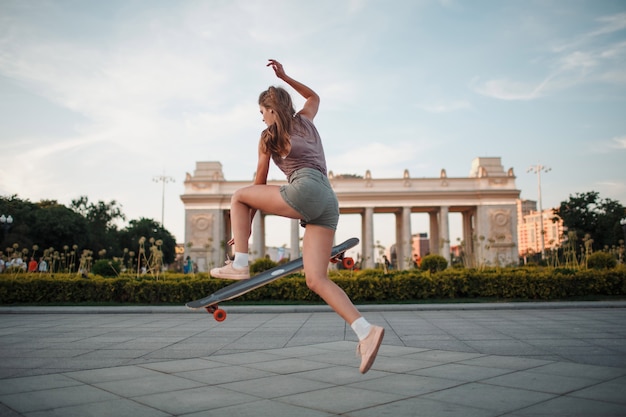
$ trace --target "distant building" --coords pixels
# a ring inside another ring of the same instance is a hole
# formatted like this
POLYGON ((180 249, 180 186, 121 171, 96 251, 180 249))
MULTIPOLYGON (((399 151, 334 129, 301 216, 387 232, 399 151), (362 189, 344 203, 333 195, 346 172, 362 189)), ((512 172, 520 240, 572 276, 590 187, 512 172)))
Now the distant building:
POLYGON ((537 211, 537 205, 535 201, 531 200, 518 200, 517 205, 518 218, 519 220, 517 229, 518 233, 518 241, 519 255, 524 256, 537 253, 541 253, 541 232, 543 229, 544 237, 544 246, 545 250, 555 249, 561 246, 564 236, 563 220, 559 219, 556 223, 552 219, 556 217, 551 208, 545 210, 541 213, 537 211))

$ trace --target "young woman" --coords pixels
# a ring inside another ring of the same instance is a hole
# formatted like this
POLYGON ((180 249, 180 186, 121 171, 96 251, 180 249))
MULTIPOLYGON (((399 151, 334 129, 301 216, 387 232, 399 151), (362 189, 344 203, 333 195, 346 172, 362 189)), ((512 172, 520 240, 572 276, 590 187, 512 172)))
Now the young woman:
POLYGON ((302 109, 296 113, 289 93, 281 87, 271 87, 260 94, 259 101, 260 111, 267 128, 262 132, 258 148, 258 163, 254 184, 236 191, 231 200, 231 224, 234 238, 228 242, 235 245, 235 259, 223 267, 211 269, 212 277, 231 279, 249 279, 248 256, 248 241, 251 234, 251 224, 257 210, 267 213, 300 220, 305 230, 302 249, 304 269, 307 286, 316 293, 350 325, 360 341, 356 351, 361 357, 360 373, 366 373, 373 363, 384 335, 384 328, 370 324, 362 316, 342 289, 328 278, 327 270, 339 216, 338 201, 327 177, 326 163, 321 139, 313 121, 318 111, 320 98, 312 89, 288 76, 278 61, 271 59, 267 65, 273 69, 277 77, 289 85, 306 100, 302 109), (288 180, 288 185, 280 186, 267 185, 270 158, 284 172, 288 180))

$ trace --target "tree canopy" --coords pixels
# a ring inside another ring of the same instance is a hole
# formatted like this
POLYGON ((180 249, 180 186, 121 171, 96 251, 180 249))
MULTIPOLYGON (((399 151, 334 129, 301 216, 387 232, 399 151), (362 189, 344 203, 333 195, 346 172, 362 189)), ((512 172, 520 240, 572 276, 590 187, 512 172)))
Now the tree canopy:
POLYGON ((91 203, 85 195, 72 202, 69 208, 53 200, 42 200, 38 204, 13 196, 7 197, 0 196, 0 213, 13 216, 14 222, 2 232, 0 239, 2 251, 14 245, 29 249, 36 245, 42 250, 52 248, 62 251, 64 247, 75 248, 79 251, 87 249, 96 254, 105 249, 107 258, 121 257, 125 250, 138 251, 140 237, 162 241, 163 263, 168 264, 175 260, 175 238, 155 220, 147 219, 131 220, 126 228, 119 231, 115 221, 126 220, 121 207, 116 201, 91 203))
POLYGON ((592 246, 594 250, 601 250, 608 247, 619 246, 624 237, 620 222, 620 220, 626 217, 626 209, 619 202, 606 198, 602 199, 597 191, 572 194, 567 201, 561 202, 559 207, 554 210, 554 214, 562 219, 569 232, 575 232, 577 238, 580 242, 588 235, 593 241, 592 246))

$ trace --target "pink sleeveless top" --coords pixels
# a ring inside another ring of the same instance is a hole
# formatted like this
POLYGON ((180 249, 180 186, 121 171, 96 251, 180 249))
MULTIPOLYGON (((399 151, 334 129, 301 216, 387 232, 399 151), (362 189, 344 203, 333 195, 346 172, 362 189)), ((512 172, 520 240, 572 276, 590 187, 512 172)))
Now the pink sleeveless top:
POLYGON ((313 168, 327 175, 326 160, 320 136, 314 124, 308 119, 296 114, 292 130, 290 133, 291 149, 289 154, 284 158, 278 155, 272 154, 272 159, 279 169, 286 175, 289 181, 291 174, 301 168, 313 168))

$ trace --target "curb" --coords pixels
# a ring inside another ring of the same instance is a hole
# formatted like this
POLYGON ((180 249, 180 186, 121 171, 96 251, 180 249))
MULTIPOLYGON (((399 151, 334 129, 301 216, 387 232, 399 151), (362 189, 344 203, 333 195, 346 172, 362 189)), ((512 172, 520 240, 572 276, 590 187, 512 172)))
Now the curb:
MULTIPOLYGON (((531 302, 473 303, 427 304, 378 304, 356 305, 361 312, 401 312, 424 311, 446 311, 517 310, 550 309, 621 308, 626 308, 626 301, 588 301, 564 302, 531 302)), ((95 306, 91 307, 75 306, 6 306, 0 308, 0 314, 175 314, 205 312, 201 310, 191 310, 183 306, 95 306)), ((254 314, 297 313, 332 312, 331 308, 326 305, 306 305, 280 306, 272 305, 238 306, 221 305, 230 313, 254 314)))

